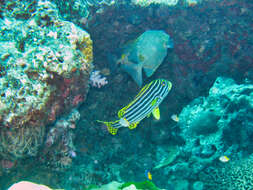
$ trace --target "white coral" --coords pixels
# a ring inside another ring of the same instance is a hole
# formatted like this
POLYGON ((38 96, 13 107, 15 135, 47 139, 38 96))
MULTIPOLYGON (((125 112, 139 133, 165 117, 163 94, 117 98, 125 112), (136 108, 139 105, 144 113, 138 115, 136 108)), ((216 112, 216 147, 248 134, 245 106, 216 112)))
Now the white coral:
POLYGON ((103 77, 100 75, 100 71, 93 71, 90 76, 90 82, 91 86, 99 88, 107 84, 108 82, 106 78, 107 77, 103 77))

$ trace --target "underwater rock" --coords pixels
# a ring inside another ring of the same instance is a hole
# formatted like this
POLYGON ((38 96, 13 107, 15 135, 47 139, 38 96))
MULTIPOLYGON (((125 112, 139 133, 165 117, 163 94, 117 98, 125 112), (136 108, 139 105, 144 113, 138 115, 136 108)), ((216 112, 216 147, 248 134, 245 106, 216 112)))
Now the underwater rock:
MULTIPOLYGON (((210 88, 208 97, 200 97, 194 100, 182 110, 179 116, 179 126, 181 130, 181 136, 185 141, 182 151, 187 154, 190 154, 191 161, 204 165, 209 164, 223 155, 229 155, 238 151, 243 150, 246 154, 250 154, 253 149, 253 144, 250 140, 253 136, 253 132, 252 128, 253 124, 253 84, 236 84, 234 80, 228 78, 218 77, 212 87, 210 88)), ((203 167, 200 167, 194 171, 198 172, 203 167)), ((232 155, 236 157, 236 154, 232 155)))
POLYGON ((122 49, 121 56, 118 62, 121 68, 129 74, 140 87, 142 84, 142 71, 143 69, 147 77, 151 77, 162 62, 167 54, 167 48, 173 48, 173 42, 169 35, 164 32, 165 31, 159 30, 148 30, 142 34, 136 39, 132 42, 127 43, 122 49))
MULTIPOLYGON (((33 17, 27 16, 28 20, 16 19, 6 13, 4 18, 0 20, 0 30, 2 34, 0 37, 0 55, 1 59, 0 76, 0 134, 0 155, 4 158, 11 159, 22 158, 28 156, 33 156, 37 154, 38 147, 42 144, 45 133, 45 126, 50 123, 54 122, 61 113, 69 111, 84 101, 88 90, 89 73, 93 58, 92 51, 92 42, 88 33, 69 22, 60 20, 55 5, 47 1, 38 1, 35 5, 27 6, 32 8, 33 17)), ((12 9, 20 3, 14 3, 12 9)))

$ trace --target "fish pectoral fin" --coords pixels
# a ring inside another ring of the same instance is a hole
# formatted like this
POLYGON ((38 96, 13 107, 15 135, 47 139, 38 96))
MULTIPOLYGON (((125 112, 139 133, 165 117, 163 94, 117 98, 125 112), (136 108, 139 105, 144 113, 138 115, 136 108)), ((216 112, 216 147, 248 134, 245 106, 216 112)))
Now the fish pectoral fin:
POLYGON ((134 123, 131 123, 128 127, 129 129, 133 129, 137 127, 138 123, 138 122, 134 123))
POLYGON ((155 107, 157 108, 154 108, 152 112, 153 116, 156 120, 159 120, 160 118, 160 112, 159 107, 155 107))

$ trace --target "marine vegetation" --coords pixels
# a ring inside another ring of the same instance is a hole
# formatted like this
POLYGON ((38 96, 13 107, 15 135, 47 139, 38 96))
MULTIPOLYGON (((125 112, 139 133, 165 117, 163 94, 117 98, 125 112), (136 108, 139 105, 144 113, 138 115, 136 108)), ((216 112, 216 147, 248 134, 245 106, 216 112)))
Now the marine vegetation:
POLYGON ((143 181, 141 182, 128 182, 123 184, 120 188, 121 189, 123 189, 132 185, 134 185, 135 186, 137 190, 139 189, 152 190, 160 190, 160 189, 156 187, 154 183, 150 181, 143 181))

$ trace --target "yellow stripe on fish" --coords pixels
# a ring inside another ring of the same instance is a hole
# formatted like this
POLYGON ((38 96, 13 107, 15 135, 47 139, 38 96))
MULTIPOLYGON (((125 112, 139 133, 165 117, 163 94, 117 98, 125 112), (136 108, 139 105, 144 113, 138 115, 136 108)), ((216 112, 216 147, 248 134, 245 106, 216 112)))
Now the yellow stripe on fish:
POLYGON ((127 128, 132 129, 136 128, 140 121, 148 116, 149 116, 152 112, 156 119, 160 119, 160 114, 158 106, 162 101, 168 94, 172 86, 171 82, 168 81, 164 79, 157 79, 144 86, 141 90, 136 96, 132 102, 131 102, 126 106, 119 110, 118 115, 119 119, 115 121, 109 122, 101 121, 97 121, 104 123, 107 127, 109 132, 114 135, 117 133, 118 128, 125 127, 129 127, 127 128))

